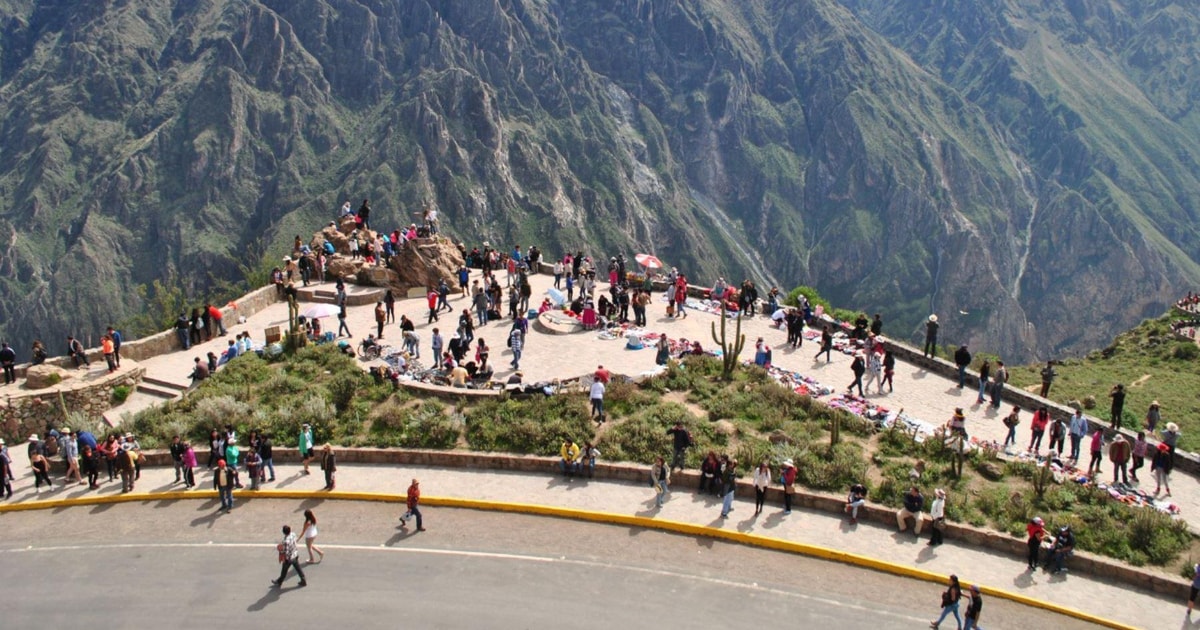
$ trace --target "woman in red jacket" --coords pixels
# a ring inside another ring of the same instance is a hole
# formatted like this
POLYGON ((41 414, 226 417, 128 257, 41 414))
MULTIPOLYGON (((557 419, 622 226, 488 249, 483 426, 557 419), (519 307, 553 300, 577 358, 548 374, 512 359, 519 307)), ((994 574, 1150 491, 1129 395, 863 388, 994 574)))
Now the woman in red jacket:
POLYGON ((1031 423, 1031 429, 1032 433, 1030 445, 1028 450, 1036 454, 1040 446, 1045 433, 1045 429, 1049 423, 1049 415, 1048 408, 1044 406, 1034 413, 1031 423))

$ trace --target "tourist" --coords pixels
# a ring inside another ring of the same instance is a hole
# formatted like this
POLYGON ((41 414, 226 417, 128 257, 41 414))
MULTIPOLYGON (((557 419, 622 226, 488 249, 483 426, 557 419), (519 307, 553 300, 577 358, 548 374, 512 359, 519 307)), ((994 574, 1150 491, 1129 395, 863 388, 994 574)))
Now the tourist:
POLYGON ((63 437, 59 440, 60 448, 60 455, 62 456, 67 468, 64 484, 74 478, 80 486, 84 483, 80 473, 78 457, 79 456, 78 445, 69 427, 64 427, 61 431, 63 437))
POLYGON ((233 470, 227 467, 227 461, 221 458, 217 463, 217 468, 214 472, 213 486, 218 492, 222 509, 227 513, 233 509, 233 500, 232 493, 236 482, 236 478, 233 470))
POLYGON ((570 437, 565 437, 560 449, 560 469, 564 476, 569 479, 579 472, 581 468, 579 459, 580 457, 580 448, 573 441, 570 437))
POLYGON ((661 335, 656 345, 656 349, 655 364, 661 366, 665 366, 669 362, 670 356, 670 345, 669 338, 665 335, 661 335))
POLYGON ((595 378, 590 389, 590 396, 591 408, 590 417, 599 424, 603 424, 605 420, 604 407, 604 396, 606 388, 605 381, 599 378, 595 378))
POLYGON ((655 500, 657 508, 661 508, 669 495, 670 468, 666 467, 663 458, 660 456, 656 458, 651 470, 651 485, 654 490, 656 495, 655 500))
POLYGON ((1055 574, 1068 571, 1064 566, 1066 559, 1073 555, 1073 551, 1075 546, 1075 539, 1070 526, 1062 526, 1059 530, 1058 534, 1055 538, 1051 552, 1051 558, 1054 568, 1051 572, 1055 574))
POLYGON ((314 543, 318 535, 317 520, 315 515, 311 509, 307 509, 303 512, 305 520, 302 528, 301 535, 304 539, 308 555, 308 563, 313 564, 319 562, 319 560, 315 560, 313 555, 314 551, 322 561, 325 553, 314 543))
POLYGON ((1053 361, 1047 361, 1046 366, 1040 371, 1041 383, 1040 396, 1044 398, 1047 397, 1052 384, 1057 374, 1053 366, 1053 361))
POLYGON ((802 315, 796 308, 789 308, 783 316, 783 320, 787 331, 787 338, 786 343, 793 348, 802 347, 804 322, 802 315))
MULTIPOLYGON (((39 340, 35 340, 31 347, 31 365, 43 365, 48 357, 48 353, 43 343, 39 340)), ((183 341, 187 341, 185 337, 183 341)))
POLYGON ((771 472, 767 461, 763 460, 755 470, 753 477, 753 483, 755 491, 755 510, 754 514, 757 515, 761 513, 764 505, 766 493, 771 481, 771 472))
POLYGON ((362 228, 366 230, 370 230, 370 224, 369 222, 371 210, 368 199, 364 199, 357 211, 357 216, 356 223, 361 223, 362 228))
POLYGON ((1193 611, 1197 597, 1200 593, 1200 564, 1193 564, 1193 576, 1188 600, 1186 617, 1190 620, 1191 615, 1193 611))
POLYGON ((133 491, 135 483, 135 459, 136 455, 131 444, 125 443, 118 449, 115 461, 115 467, 120 476, 122 484, 122 493, 127 493, 133 491))
POLYGON ((883 370, 880 353, 868 348, 866 360, 866 373, 867 379, 865 383, 865 387, 866 391, 870 391, 872 383, 876 384, 877 391, 878 395, 883 393, 883 370))
POLYGON ((884 354, 882 362, 883 370, 883 380, 880 385, 880 393, 882 393, 882 388, 883 384, 887 384, 889 393, 893 393, 893 382, 895 371, 896 360, 892 349, 887 349, 884 354))
POLYGON ((787 515, 791 514, 792 508, 792 503, 795 493, 795 485, 798 471, 794 465, 793 460, 789 458, 784 460, 781 465, 781 475, 780 479, 784 488, 784 509, 783 513, 787 515))
POLYGON ((818 352, 814 357, 815 361, 824 353, 826 357, 826 363, 831 362, 831 354, 833 343, 833 334, 830 327, 827 323, 822 331, 820 346, 818 352))
POLYGON ((77 369, 80 367, 90 367, 89 361, 86 355, 86 352, 81 342, 69 334, 67 337, 68 353, 77 369))
POLYGON ((344 303, 339 306, 338 318, 339 324, 337 333, 337 337, 345 336, 348 338, 352 338, 353 336, 347 325, 347 310, 344 303))
POLYGON ((935 629, 939 627, 940 623, 948 616, 953 614, 957 624, 958 628, 962 629, 962 620, 959 611, 959 604, 962 597, 962 592, 958 577, 952 574, 949 578, 949 585, 947 589, 942 595, 942 611, 940 617, 935 621, 931 622, 930 626, 935 629))
POLYGON ((1148 408, 1145 419, 1145 429, 1152 434, 1154 433, 1158 424, 1161 420, 1161 412, 1159 400, 1153 400, 1148 408))
POLYGON ((1008 379, 1008 373, 1003 361, 998 360, 996 364, 996 369, 992 379, 991 403, 993 408, 999 408, 1002 399, 1003 391, 1008 379))
POLYGON ((686 450, 691 447, 693 443, 693 439, 690 433, 683 425, 682 421, 676 421, 673 427, 668 429, 666 433, 672 437, 673 447, 673 458, 671 464, 671 471, 677 468, 682 471, 684 468, 686 450))
POLYGON ((247 451, 245 462, 246 469, 250 482, 250 490, 258 490, 260 486, 262 467, 262 457, 252 445, 247 451))
POLYGON ((120 449, 120 445, 115 434, 110 434, 102 445, 98 445, 98 449, 104 458, 109 482, 113 481, 116 477, 117 470, 116 465, 117 456, 120 449))
POLYGON ((1080 451, 1082 439, 1089 433, 1089 424, 1087 420, 1083 415, 1081 409, 1076 409, 1070 421, 1069 428, 1069 435, 1071 443, 1071 450, 1070 457, 1073 461, 1078 462, 1080 457, 1080 451))
POLYGON ((402 334, 404 351, 408 353, 413 358, 420 359, 419 344, 420 338, 418 333, 414 330, 404 330, 402 334))
POLYGON ((964 630, 981 630, 978 622, 983 605, 980 589, 977 584, 970 587, 970 603, 965 614, 965 619, 964 630))
POLYGON ((1126 394, 1123 384, 1117 384, 1110 390, 1109 397, 1111 398, 1110 415, 1110 424, 1113 429, 1119 431, 1122 425, 1123 410, 1126 394))
POLYGON ((1055 451, 1060 458, 1064 449, 1065 437, 1068 431, 1065 421, 1060 417, 1054 419, 1050 426, 1050 436, 1049 451, 1055 451))
POLYGON ((440 333, 439 328, 436 327, 432 329, 431 336, 431 343, 432 355, 435 360, 441 357, 444 350, 444 338, 440 333))
MULTIPOLYGON (((81 450, 81 458, 80 463, 83 474, 87 476, 87 482, 90 489, 99 489, 98 478, 101 462, 101 456, 89 445, 84 445, 81 450)), ((4 487, 7 491, 7 498, 11 498, 12 493, 11 486, 11 480, 7 475, 3 475, 3 479, 4 487)), ((3 454, 7 457, 7 452, 3 454)))
POLYGON ((1039 517, 1034 517, 1027 526, 1027 546, 1028 550, 1027 559, 1028 571, 1036 570, 1039 560, 1039 554, 1042 542, 1046 534, 1044 526, 1044 521, 1039 517))
POLYGON ((257 448, 263 464, 260 470, 260 481, 272 482, 276 479, 273 463, 273 444, 270 434, 264 432, 260 437, 257 448), (269 478, 266 477, 269 470, 269 478))
POLYGON ((864 505, 867 494, 867 489, 862 483, 855 483, 850 489, 847 497, 847 501, 844 509, 846 513, 850 514, 850 525, 857 525, 858 521, 857 516, 859 509, 864 505))
POLYGON ((310 474, 309 467, 310 463, 315 456, 314 449, 314 442, 312 429, 308 423, 304 423, 299 434, 298 443, 298 453, 303 465, 303 470, 302 474, 306 475, 310 474))
POLYGON ((864 396, 862 379, 866 370, 861 351, 855 351, 851 367, 854 379, 847 389, 847 394, 852 394, 857 385, 859 398, 864 396))
POLYGON ((736 482, 737 474, 736 470, 737 460, 734 458, 728 458, 722 470, 722 492, 723 500, 722 505, 721 518, 727 518, 730 512, 733 511, 732 504, 736 490, 736 482))
POLYGON ((1148 443, 1146 439, 1146 433, 1142 431, 1137 434, 1136 439, 1132 446, 1131 452, 1132 458, 1132 466, 1130 469, 1130 476, 1134 483, 1138 483, 1137 470, 1143 467, 1145 458, 1148 451, 1148 443))
POLYGON ((1101 473, 1101 467, 1103 456, 1103 429, 1097 428, 1093 433, 1090 444, 1090 449, 1091 457, 1087 471, 1088 476, 1093 474, 1093 469, 1097 478, 1101 473))
POLYGON ((1131 455, 1131 445, 1119 432, 1114 438, 1109 447, 1108 454, 1114 468, 1113 480, 1113 484, 1118 483, 1118 473, 1122 483, 1128 484, 1127 467, 1128 461, 1131 455))
POLYGON ((206 304, 205 308, 207 311, 211 328, 209 334, 209 338, 213 337, 217 332, 221 336, 227 336, 227 331, 223 324, 223 314, 221 310, 211 304, 206 304))
POLYGON ((923 527, 922 515, 922 511, 924 507, 924 498, 917 487, 915 485, 910 487, 910 491, 903 496, 903 507, 897 511, 896 516, 899 531, 902 532, 907 529, 907 518, 914 518, 913 533, 919 537, 920 532, 923 527))
POLYGON ((439 294, 436 288, 432 285, 427 289, 426 297, 428 309, 427 324, 431 324, 436 321, 438 321, 439 294))
POLYGON ((1168 422, 1164 430, 1160 431, 1161 441, 1168 446, 1173 462, 1177 442, 1181 434, 1178 425, 1173 422, 1168 422))
POLYGON ((195 452, 191 444, 187 442, 183 442, 182 465, 183 481, 185 484, 185 489, 190 489, 196 486, 194 475, 194 469, 197 465, 197 460, 195 452))
POLYGON ((962 389, 965 384, 966 371, 970 364, 972 359, 971 355, 966 344, 962 344, 956 351, 954 355, 954 361, 957 368, 958 382, 957 388, 962 389))
POLYGON ((1028 450, 1030 452, 1036 454, 1040 448, 1050 417, 1048 408, 1043 406, 1034 413, 1031 422, 1031 441, 1028 450))
MULTIPOLYGON (((508 344, 511 349, 514 359, 510 362, 510 366, 515 370, 519 369, 523 345, 523 334, 519 328, 513 328, 510 333, 508 339, 508 344)), ((595 411, 595 406, 593 403, 593 414, 595 411)))
POLYGON ((450 287, 444 278, 439 280, 437 287, 438 297, 438 311, 440 312, 443 307, 448 313, 453 313, 454 310, 449 303, 448 299, 450 292, 450 287))
POLYGON ((219 364, 219 360, 217 356, 214 352, 210 351, 206 353, 207 362, 207 366, 210 374, 215 373, 217 369, 219 364))
POLYGON ((699 490, 702 493, 706 491, 710 492, 715 495, 719 493, 718 477, 720 470, 720 463, 715 452, 709 451, 701 465, 701 470, 699 490))
POLYGON ((1003 419, 1003 424, 1007 429, 1007 433, 1003 445, 1006 449, 1011 443, 1015 447, 1016 437, 1016 428, 1020 423, 1019 414, 1020 410, 1019 406, 1014 405, 1011 413, 1003 419))
POLYGON ((5 384, 16 383, 15 368, 15 364, 16 358, 15 351, 10 347, 8 343, 2 343, 0 346, 0 364, 3 368, 5 384))
POLYGON ((1171 493, 1169 485, 1169 476, 1173 468, 1173 460, 1170 448, 1166 443, 1160 443, 1155 451, 1151 466, 1151 471, 1155 474, 1156 486, 1154 494, 1156 498, 1164 487, 1166 490, 1166 496, 1170 497, 1171 493))
POLYGON ((39 493, 43 480, 49 489, 53 491, 53 484, 50 477, 50 463, 42 453, 35 451, 30 458, 30 466, 33 471, 35 478, 35 493, 39 493))
POLYGON ((401 527, 406 527, 407 519, 412 518, 416 519, 417 531, 427 531, 423 526, 422 514, 419 508, 420 495, 419 480, 414 478, 407 490, 406 497, 406 505, 407 511, 400 517, 401 527))
POLYGON ((586 468, 588 479, 594 478, 596 460, 601 456, 601 452, 589 441, 585 441, 580 453, 580 462, 582 467, 586 468))
POLYGON ((485 339, 479 338, 477 342, 477 346, 475 356, 478 371, 491 371, 488 362, 490 355, 490 349, 486 344, 485 339))
POLYGON ((990 360, 985 358, 979 370, 979 390, 976 405, 980 405, 984 404, 989 382, 991 367, 990 360))
POLYGON ((936 356, 938 330, 939 326, 938 322, 938 318, 936 314, 931 314, 928 318, 925 328, 925 340, 923 354, 926 358, 936 356))
POLYGON ((298 553, 296 537, 288 525, 282 525, 283 541, 277 545, 281 567, 280 575, 278 579, 272 581, 273 586, 280 587, 287 576, 289 567, 293 567, 299 578, 299 587, 307 586, 305 575, 298 561, 298 553))
POLYGON ((935 499, 932 503, 930 510, 931 526, 931 530, 930 539, 928 545, 935 546, 942 544, 943 540, 943 534, 945 527, 945 493, 943 489, 939 488, 935 490, 935 499))

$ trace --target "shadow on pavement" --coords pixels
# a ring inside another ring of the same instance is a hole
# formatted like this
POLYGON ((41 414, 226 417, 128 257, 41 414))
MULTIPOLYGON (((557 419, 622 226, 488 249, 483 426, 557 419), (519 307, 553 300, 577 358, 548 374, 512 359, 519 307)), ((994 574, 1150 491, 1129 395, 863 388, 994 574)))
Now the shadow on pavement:
POLYGON ((190 527, 196 527, 202 525, 206 525, 210 530, 223 512, 219 510, 216 510, 206 515, 195 518, 190 523, 190 527))
POLYGON ((761 526, 765 529, 772 529, 783 523, 786 516, 782 510, 772 511, 763 521, 761 526))
POLYGON ((308 498, 301 502, 294 511, 296 513, 301 513, 306 510, 313 509, 322 505, 326 500, 322 498, 308 498))
POLYGON ((99 504, 94 506, 89 512, 91 514, 99 514, 107 511, 113 507, 116 503, 109 503, 107 504, 99 504))
MULTIPOLYGON (((263 610, 268 606, 278 601, 282 593, 285 589, 271 586, 267 591, 259 600, 247 607, 247 612, 259 612, 263 610)), ((293 587, 285 590, 294 590, 300 587, 293 587)))
POLYGON ((935 546, 926 545, 919 552, 915 560, 917 564, 923 564, 936 559, 935 546))
POLYGON ((922 369, 918 369, 911 373, 911 378, 915 380, 920 380, 925 378, 928 374, 927 370, 922 369))

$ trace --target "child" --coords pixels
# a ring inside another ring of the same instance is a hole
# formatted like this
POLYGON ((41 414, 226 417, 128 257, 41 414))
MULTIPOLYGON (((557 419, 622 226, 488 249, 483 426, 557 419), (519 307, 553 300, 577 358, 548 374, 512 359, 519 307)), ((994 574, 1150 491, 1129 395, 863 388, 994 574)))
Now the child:
POLYGON ((1145 438, 1145 431, 1139 431, 1135 442, 1132 449, 1132 460, 1133 464, 1130 471, 1130 475, 1134 483, 1138 483, 1137 470, 1144 465, 1144 460, 1148 450, 1148 444, 1145 438))

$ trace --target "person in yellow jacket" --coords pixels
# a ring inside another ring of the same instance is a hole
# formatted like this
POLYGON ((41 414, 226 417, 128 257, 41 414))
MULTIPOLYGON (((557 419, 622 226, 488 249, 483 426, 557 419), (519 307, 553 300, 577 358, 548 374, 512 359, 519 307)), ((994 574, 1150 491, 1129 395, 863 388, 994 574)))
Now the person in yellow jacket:
POLYGON ((581 471, 580 460, 580 447, 574 443, 571 438, 568 437, 563 440, 560 451, 560 468, 563 474, 569 479, 581 471))

